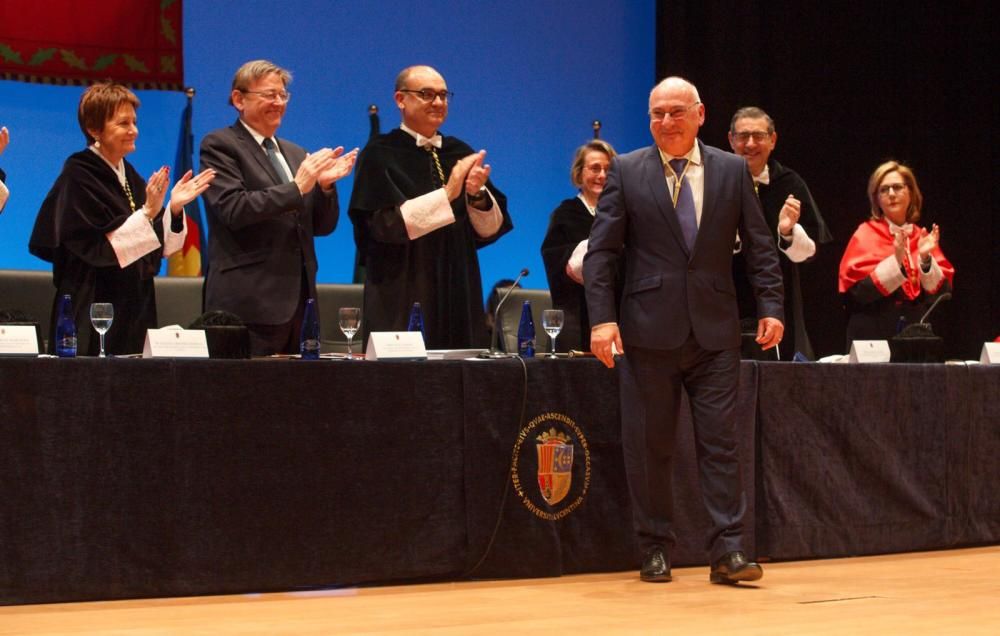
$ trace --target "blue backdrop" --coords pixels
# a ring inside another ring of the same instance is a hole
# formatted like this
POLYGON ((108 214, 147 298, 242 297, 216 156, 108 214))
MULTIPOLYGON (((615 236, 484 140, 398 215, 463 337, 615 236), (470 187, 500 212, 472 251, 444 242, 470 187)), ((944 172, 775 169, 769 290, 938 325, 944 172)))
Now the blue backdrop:
MULTIPOLYGON (((574 193, 567 174, 574 149, 592 136, 591 121, 603 121, 602 137, 623 152, 650 143, 645 116, 648 92, 654 81, 655 0, 631 0, 619 3, 558 0, 467 3, 460 0, 434 0, 417 4, 377 0, 356 2, 296 0, 280 3, 282 18, 276 18, 274 2, 186 0, 184 20, 186 84, 195 87, 194 128, 196 146, 209 130, 231 124, 237 115, 227 101, 233 71, 248 59, 267 58, 293 71, 292 99, 279 134, 312 149, 324 146, 364 146, 368 133, 367 107, 374 102, 380 109, 383 131, 400 123, 392 98, 393 79, 400 69, 414 63, 430 64, 441 71, 455 95, 444 131, 487 151, 495 182, 509 197, 515 231, 480 252, 485 291, 499 278, 512 277, 522 266, 532 269, 526 287, 546 287, 539 249, 552 208, 574 193)), ((27 253, 27 243, 36 212, 67 156, 85 145, 74 115, 82 89, 0 81, 0 124, 10 128, 12 143, 0 158, 12 196, 0 219, 0 268, 47 269, 49 265, 27 253)), ((143 175, 163 165, 173 165, 181 112, 187 99, 180 92, 140 91, 138 150, 128 158, 143 175)), ((317 239, 321 282, 350 282, 355 251, 346 211, 353 180, 338 183, 343 216, 333 236, 317 239)))

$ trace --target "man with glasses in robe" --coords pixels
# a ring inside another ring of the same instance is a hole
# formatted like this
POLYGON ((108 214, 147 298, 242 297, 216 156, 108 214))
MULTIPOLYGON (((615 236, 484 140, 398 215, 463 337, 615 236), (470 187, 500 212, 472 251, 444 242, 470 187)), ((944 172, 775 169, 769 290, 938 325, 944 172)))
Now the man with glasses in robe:
POLYGON ((453 96, 441 74, 429 66, 410 66, 398 74, 393 97, 402 119, 400 127, 370 140, 361 153, 349 210, 365 280, 363 318, 364 340, 370 332, 406 330, 412 305, 421 303, 426 347, 432 349, 484 348, 488 343, 477 249, 492 243, 512 228, 505 195, 490 182, 491 166, 485 162, 486 150, 477 151, 458 138, 440 134, 453 96))
POLYGON ((209 231, 210 267, 206 277, 205 311, 223 310, 239 316, 249 329, 252 355, 259 356, 298 352, 304 306, 307 298, 316 298, 316 273, 318 268, 313 237, 332 234, 340 215, 335 182, 351 172, 358 149, 344 154, 342 148, 322 148, 310 153, 294 142, 275 137, 291 97, 287 87, 291 80, 290 72, 266 60, 255 60, 242 65, 233 78, 230 101, 240 116, 232 126, 209 133, 202 141, 200 152, 201 168, 214 168, 217 176, 204 195, 209 231))
MULTIPOLYGON (((772 118, 759 107, 743 107, 732 116, 728 137, 733 153, 745 157, 761 202, 765 218, 779 251, 785 290, 786 332, 780 347, 780 360, 792 360, 797 352, 811 360, 815 358, 804 320, 799 264, 814 260, 818 244, 830 242, 832 238, 805 181, 795 172, 771 158, 778 138, 772 118)), ((757 309, 743 254, 738 254, 734 259, 734 272, 741 319, 750 325, 756 325, 757 309)))

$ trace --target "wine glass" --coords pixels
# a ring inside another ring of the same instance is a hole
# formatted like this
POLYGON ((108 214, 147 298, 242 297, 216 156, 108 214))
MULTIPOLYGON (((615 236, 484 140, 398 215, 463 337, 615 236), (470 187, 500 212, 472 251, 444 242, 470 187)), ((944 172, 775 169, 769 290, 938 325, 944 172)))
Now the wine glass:
POLYGON ((555 358, 556 356, 555 351, 556 339, 563 327, 564 321, 564 311, 560 309, 547 309, 543 311, 542 318, 543 328, 550 337, 551 345, 551 352, 550 357, 555 358))
POLYGON ((353 337, 360 327, 360 321, 361 312, 360 308, 352 307, 343 307, 339 309, 339 326, 341 330, 347 338, 347 359, 353 359, 352 348, 352 341, 353 337))
POLYGON ((100 337, 100 350, 99 357, 106 357, 105 350, 105 334, 109 329, 113 321, 114 315, 113 303, 92 303, 90 306, 90 319, 93 327, 98 333, 100 337))

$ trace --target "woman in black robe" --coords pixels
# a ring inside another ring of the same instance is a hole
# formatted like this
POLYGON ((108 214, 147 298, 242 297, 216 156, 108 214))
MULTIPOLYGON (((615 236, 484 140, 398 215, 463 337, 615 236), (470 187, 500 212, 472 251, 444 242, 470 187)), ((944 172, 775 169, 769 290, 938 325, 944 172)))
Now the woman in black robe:
POLYGON ((599 197, 604 186, 611 160, 616 154, 611 144, 595 139, 577 149, 571 168, 571 182, 580 190, 577 196, 563 201, 552 213, 549 226, 541 247, 541 252, 546 271, 553 307, 564 310, 564 326, 556 342, 559 351, 577 350, 590 351, 590 326, 584 290, 582 264, 599 197))
POLYGON ((194 177, 190 170, 172 187, 168 216, 163 206, 170 170, 165 166, 154 172, 147 183, 124 157, 134 151, 138 130, 135 116, 140 100, 121 84, 106 82, 90 86, 81 97, 77 119, 89 147, 70 156, 39 210, 29 244, 29 252, 53 264, 53 281, 56 288, 49 333, 51 351, 54 347, 54 335, 60 298, 67 293, 71 296, 80 354, 97 355, 99 339, 92 337, 88 307, 95 302, 111 302, 115 309, 114 321, 106 336, 106 350, 113 354, 135 353, 142 350, 146 330, 157 326, 153 278, 160 269, 161 259, 182 248, 187 231, 182 208, 205 190, 215 176, 209 169, 194 177))

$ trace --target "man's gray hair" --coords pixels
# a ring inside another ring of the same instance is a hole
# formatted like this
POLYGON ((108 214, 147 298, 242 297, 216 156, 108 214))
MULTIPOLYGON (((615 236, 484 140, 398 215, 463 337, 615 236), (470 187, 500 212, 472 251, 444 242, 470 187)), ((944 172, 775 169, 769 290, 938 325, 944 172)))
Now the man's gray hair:
POLYGON ((288 86, 292 80, 292 74, 287 70, 267 60, 260 59, 246 62, 237 70, 233 78, 229 100, 229 104, 233 105, 232 96, 232 91, 238 91, 243 92, 249 89, 250 85, 257 80, 272 73, 278 74, 284 86, 288 86))

